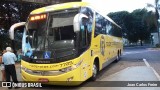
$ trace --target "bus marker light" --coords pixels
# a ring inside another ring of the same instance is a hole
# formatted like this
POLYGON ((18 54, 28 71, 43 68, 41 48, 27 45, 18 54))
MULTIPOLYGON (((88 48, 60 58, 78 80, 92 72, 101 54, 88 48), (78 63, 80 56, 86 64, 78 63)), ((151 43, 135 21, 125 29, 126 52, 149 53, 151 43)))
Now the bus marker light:
POLYGON ((44 15, 41 15, 41 19, 45 18, 44 17, 44 15))
POLYGON ((35 16, 36 21, 37 20, 41 19, 41 17, 39 16, 35 16))
POLYGON ((46 14, 41 14, 39 15, 35 15, 30 17, 30 21, 40 20, 45 19, 46 19, 46 14))
POLYGON ((29 20, 34 21, 35 19, 35 17, 31 17, 31 19, 29 20))

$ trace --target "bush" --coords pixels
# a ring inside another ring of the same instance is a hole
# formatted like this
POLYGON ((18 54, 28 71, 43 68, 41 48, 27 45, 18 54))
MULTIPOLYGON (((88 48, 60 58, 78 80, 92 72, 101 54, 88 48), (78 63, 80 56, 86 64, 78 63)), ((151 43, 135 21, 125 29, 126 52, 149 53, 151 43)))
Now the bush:
POLYGON ((156 47, 159 48, 160 48, 160 44, 156 44, 156 47))

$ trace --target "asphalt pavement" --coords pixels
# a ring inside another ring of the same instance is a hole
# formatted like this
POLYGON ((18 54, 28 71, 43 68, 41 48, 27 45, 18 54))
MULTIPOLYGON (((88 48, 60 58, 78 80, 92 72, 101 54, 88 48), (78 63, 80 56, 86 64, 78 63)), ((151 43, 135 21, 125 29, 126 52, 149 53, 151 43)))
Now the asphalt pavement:
MULTIPOLYGON (((92 87, 92 83, 95 84, 105 83, 105 81, 158 81, 158 84, 160 84, 159 79, 160 81, 160 49, 155 48, 151 48, 147 46, 137 46, 135 47, 130 47, 124 48, 124 52, 122 56, 120 61, 112 63, 101 71, 99 73, 96 81, 94 82, 96 83, 91 82, 88 80, 81 85, 77 87, 69 87, 55 86, 46 88, 19 88, 19 90, 25 90, 32 89, 30 90, 41 89, 55 89, 53 90, 62 89, 71 89, 76 90, 74 89, 85 90, 96 90, 100 89, 105 90, 160 90, 160 87, 131 87, 123 86, 117 87, 111 86, 113 87, 107 87, 98 85, 93 85, 92 87)), ((16 67, 18 80, 21 81, 20 70, 20 64, 18 63, 17 62, 16 67)), ((7 88, 0 88, 0 90, 7 90, 7 88)), ((0 77, 1 77, 1 73, 0 72, 0 77)), ((116 83, 118 82, 113 82, 116 83)), ((126 82, 121 82, 124 83, 126 82)), ((1 81, 1 78, 0 79, 1 81)))

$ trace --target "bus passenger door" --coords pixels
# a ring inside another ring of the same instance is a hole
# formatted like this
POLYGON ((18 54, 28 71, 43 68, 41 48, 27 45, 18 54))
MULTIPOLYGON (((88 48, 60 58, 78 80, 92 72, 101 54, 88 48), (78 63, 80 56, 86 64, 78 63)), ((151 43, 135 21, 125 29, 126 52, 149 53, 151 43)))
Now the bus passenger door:
POLYGON ((86 17, 81 18, 80 27, 80 46, 83 50, 81 51, 83 51, 82 56, 83 61, 81 73, 82 73, 81 78, 82 76, 82 80, 84 80, 88 79, 91 75, 91 64, 90 66, 91 62, 91 51, 90 47, 91 43, 92 30, 93 24, 93 12, 90 8, 86 7, 82 7, 80 13, 84 14, 86 17))
POLYGON ((91 40, 91 33, 88 29, 88 19, 86 18, 82 18, 80 26, 80 43, 79 41, 80 47, 80 52, 82 53, 81 57, 81 61, 82 59, 83 61, 81 69, 81 78, 83 82, 85 80, 88 79, 89 75, 90 63, 90 58, 91 56, 89 48, 91 40))

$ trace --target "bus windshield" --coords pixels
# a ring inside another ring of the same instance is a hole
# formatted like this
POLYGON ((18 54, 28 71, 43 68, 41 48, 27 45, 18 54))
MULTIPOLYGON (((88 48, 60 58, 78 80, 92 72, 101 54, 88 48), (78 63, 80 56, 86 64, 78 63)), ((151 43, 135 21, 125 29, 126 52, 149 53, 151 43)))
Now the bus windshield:
POLYGON ((50 42, 49 50, 50 49, 62 49, 66 50, 64 49, 69 48, 73 49, 74 48, 75 36, 76 38, 75 34, 76 35, 73 28, 73 21, 75 16, 78 12, 78 10, 76 9, 67 9, 69 10, 64 10, 51 13, 50 16, 49 28, 48 39, 50 42))
MULTIPOLYGON (((44 19, 36 20, 36 19, 30 19, 30 21, 28 23, 27 29, 28 28, 27 32, 26 41, 29 42, 30 46, 31 44, 32 49, 36 49, 40 50, 44 49, 44 45, 45 37, 47 32, 46 25, 46 20, 47 22, 46 18, 42 18, 44 19)), ((37 16, 33 16, 33 17, 34 18, 37 16)), ((32 16, 30 17, 31 18, 32 18, 32 16)))
MULTIPOLYGON (((79 10, 80 9, 67 9, 65 10, 57 11, 49 13, 49 15, 43 14, 42 15, 43 18, 42 19, 40 14, 38 18, 38 15, 34 16, 30 16, 30 17, 27 28, 26 43, 29 42, 30 45, 32 49, 33 53, 36 57, 37 58, 44 58, 42 54, 46 51, 50 51, 51 53, 51 57, 49 58, 54 58, 54 59, 63 57, 64 60, 64 57, 69 56, 74 57, 71 55, 75 54, 75 45, 76 35, 74 31, 73 25, 73 21, 76 14, 78 14, 79 10), (47 18, 48 15, 48 20, 47 18), (54 56, 53 54, 54 52, 54 56)), ((68 57, 67 59, 69 59, 68 57)))

